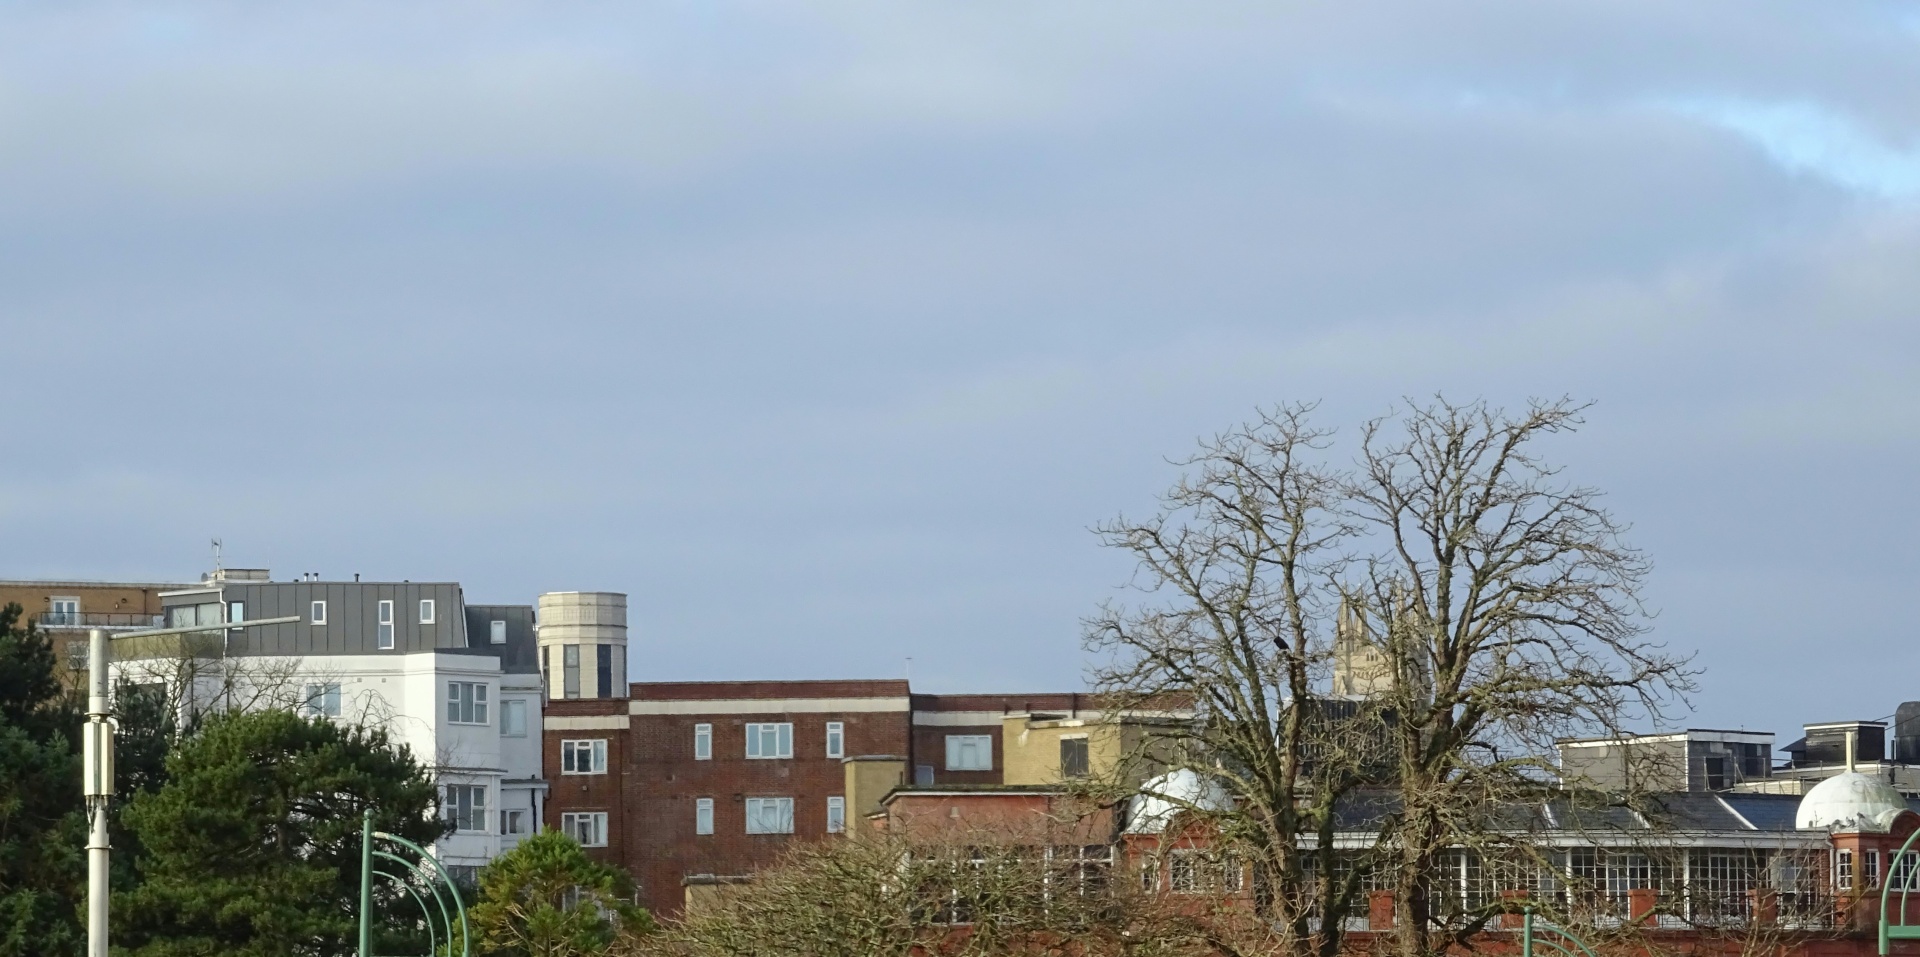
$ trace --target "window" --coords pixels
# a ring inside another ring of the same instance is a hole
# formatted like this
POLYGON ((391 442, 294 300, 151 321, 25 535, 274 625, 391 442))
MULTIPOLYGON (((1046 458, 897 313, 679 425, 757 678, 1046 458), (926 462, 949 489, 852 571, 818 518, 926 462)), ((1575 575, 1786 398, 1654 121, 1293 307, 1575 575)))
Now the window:
POLYGON ((1879 885, 1879 855, 1877 850, 1868 850, 1864 852, 1863 867, 1863 887, 1874 887, 1879 885))
POLYGON ((915 765, 915 786, 930 786, 934 784, 935 778, 935 768, 931 765, 915 765))
POLYGON ((1889 885, 1898 890, 1920 889, 1920 875, 1916 875, 1916 852, 1908 851, 1904 853, 1894 853, 1889 859, 1887 880, 1889 885))
POLYGON ((697 798, 695 807, 696 815, 695 827, 697 835, 712 835, 714 831, 714 802, 712 798, 697 798))
POLYGON ((606 774, 607 744, 606 739, 591 739, 589 740, 563 740, 561 749, 563 774, 606 774))
POLYGON ((746 757, 750 759, 783 759, 792 757, 792 723, 748 723, 746 727, 746 757))
POLYGON ((841 796, 831 796, 826 799, 827 814, 826 829, 828 833, 842 833, 845 829, 845 798, 841 796))
POLYGON ((80 603, 78 598, 52 598, 49 602, 50 611, 46 617, 46 624, 52 626, 77 626, 80 622, 80 603))
POLYGON ((826 758, 844 758, 844 722, 826 722, 826 758))
POLYGON ((327 602, 323 601, 311 601, 310 606, 310 623, 314 625, 327 625, 327 602))
POLYGON ((1223 891, 1234 892, 1240 890, 1242 882, 1242 869, 1238 861, 1232 858, 1218 859, 1204 851, 1193 849, 1180 849, 1172 852, 1168 857, 1170 890, 1175 893, 1209 893, 1223 891))
POLYGON ((946 740, 946 769, 956 771, 992 771, 992 737, 987 735, 947 735, 946 740))
POLYGON ((694 725, 694 760, 710 760, 712 753, 712 725, 703 723, 694 725))
POLYGON ((786 797, 773 798, 747 798, 745 802, 746 808, 746 834, 793 834, 793 799, 786 797))
POLYGON ((506 628, 506 622, 503 620, 492 620, 490 623, 490 644, 505 644, 507 639, 506 628))
MULTIPOLYGON (((192 605, 173 606, 167 609, 167 624, 171 627, 184 627, 198 625, 216 626, 221 624, 224 609, 221 603, 216 601, 192 605)), ((324 602, 319 602, 319 620, 314 623, 325 624, 324 602)), ((74 613, 76 624, 79 620, 76 603, 74 613)))
POLYGON ((522 808, 502 811, 502 833, 514 835, 527 833, 527 822, 528 812, 522 808))
POLYGON ((453 822, 457 831, 472 832, 486 832, 486 800, 487 790, 485 785, 447 785, 444 790, 445 796, 444 812, 446 817, 453 822))
POLYGON ((449 722, 468 724, 489 724, 488 705, 488 687, 484 682, 448 682, 447 718, 449 722))
POLYGON ((580 697, 580 647, 576 644, 563 646, 564 697, 568 699, 576 699, 580 697))
POLYGON ((526 714, 526 699, 506 699, 501 702, 501 735, 513 737, 523 737, 527 735, 526 714))
POLYGON ((596 647, 596 681, 597 697, 604 699, 613 697, 613 645, 599 643, 596 647))
POLYGON ((607 814, 603 812, 571 812, 562 814, 562 831, 585 847, 600 847, 607 846, 607 814))
POLYGON ((1713 791, 1723 790, 1728 786, 1727 779, 1727 759, 1722 756, 1707 756, 1704 761, 1707 789, 1713 791))
POLYGON ((338 718, 341 714, 341 686, 337 681, 327 683, 309 683, 305 687, 302 699, 303 706, 302 710, 309 715, 319 715, 338 718))
POLYGON ((1060 739, 1060 768, 1062 776, 1066 778, 1075 778, 1086 777, 1089 773, 1089 763, 1088 740, 1085 736, 1060 739))
POLYGON ((435 623, 435 602, 432 600, 421 600, 419 603, 419 623, 424 624, 431 624, 435 623))
POLYGON ((228 614, 227 619, 229 623, 237 623, 245 620, 245 601, 232 601, 228 603, 228 614))
POLYGON ((394 603, 390 600, 380 600, 377 605, 377 648, 384 650, 394 649, 395 645, 394 603))
POLYGON ((1838 850, 1837 854, 1836 869, 1836 886, 1840 889, 1845 890, 1853 888, 1853 853, 1849 850, 1838 850))

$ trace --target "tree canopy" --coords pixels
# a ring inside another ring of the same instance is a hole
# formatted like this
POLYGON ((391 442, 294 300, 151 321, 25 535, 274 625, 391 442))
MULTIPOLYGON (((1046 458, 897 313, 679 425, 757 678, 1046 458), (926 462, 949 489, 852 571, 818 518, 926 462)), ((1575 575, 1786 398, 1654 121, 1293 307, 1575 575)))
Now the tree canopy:
POLYGON ((56 658, 51 641, 30 624, 21 628, 22 606, 11 603, 0 609, 0 957, 77 953, 81 947, 78 913, 84 876, 85 819, 81 807, 78 753, 79 710, 56 678, 56 658))
POLYGON ((472 919, 480 953, 517 957, 567 957, 606 953, 618 936, 647 934, 655 928, 651 916, 631 903, 633 884, 626 872, 591 859, 577 842, 560 832, 548 830, 533 836, 488 864, 479 874, 481 901, 473 908, 472 919))
MULTIPOLYGON (((357 944, 362 812, 373 808, 375 828, 426 846, 445 833, 445 825, 434 816, 438 795, 431 775, 403 745, 395 745, 384 730, 350 726, 273 710, 215 715, 166 757, 167 780, 153 791, 132 796, 125 808, 123 822, 143 847, 139 885, 115 900, 116 940, 141 957, 184 955, 345 955, 357 944)), ((424 935, 412 935, 419 915, 412 897, 378 883, 376 926, 390 937, 375 943, 385 953, 400 946, 424 948, 424 935)))

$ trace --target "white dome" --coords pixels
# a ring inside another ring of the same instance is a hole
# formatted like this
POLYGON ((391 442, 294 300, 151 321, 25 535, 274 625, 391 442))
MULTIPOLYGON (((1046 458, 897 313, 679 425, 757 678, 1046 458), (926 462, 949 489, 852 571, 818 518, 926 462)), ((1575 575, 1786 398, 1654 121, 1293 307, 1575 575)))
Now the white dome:
POLYGON ((1152 778, 1141 785, 1140 792, 1129 800, 1126 833, 1157 833, 1163 830, 1174 815, 1182 811, 1197 808, 1204 811, 1223 811, 1232 808, 1232 800, 1223 787, 1213 780, 1203 778, 1192 769, 1179 769, 1152 778))
POLYGON ((1841 832, 1854 831, 1884 832, 1889 830, 1893 817, 1908 809, 1905 799, 1887 783, 1874 776, 1857 772, 1846 772, 1820 782, 1803 796, 1796 815, 1796 827, 1802 829, 1824 829, 1841 832))

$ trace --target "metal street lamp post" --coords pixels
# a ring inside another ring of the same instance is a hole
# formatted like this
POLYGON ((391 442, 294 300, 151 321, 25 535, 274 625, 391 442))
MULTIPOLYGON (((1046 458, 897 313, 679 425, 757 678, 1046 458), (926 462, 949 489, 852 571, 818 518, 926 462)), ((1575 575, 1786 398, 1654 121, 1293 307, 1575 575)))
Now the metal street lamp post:
MULTIPOLYGON (((111 652, 109 634, 103 629, 92 629, 89 634, 89 704, 83 738, 83 791, 90 823, 88 846, 88 957, 108 957, 109 865, 108 809, 114 790, 114 726, 109 702, 111 652)), ((131 638, 237 630, 253 626, 299 622, 299 615, 279 618, 210 625, 199 625, 125 633, 115 637, 131 638)))

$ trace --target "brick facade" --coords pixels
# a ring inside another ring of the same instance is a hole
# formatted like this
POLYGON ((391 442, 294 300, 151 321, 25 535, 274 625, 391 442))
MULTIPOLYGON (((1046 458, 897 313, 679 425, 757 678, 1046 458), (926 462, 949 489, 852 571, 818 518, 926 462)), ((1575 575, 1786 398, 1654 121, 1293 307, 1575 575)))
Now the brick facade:
MULTIPOLYGON (((545 762, 550 791, 545 824, 557 828, 567 812, 605 812, 608 816, 608 845, 591 853, 632 873, 642 905, 665 917, 681 912, 688 884, 741 877, 775 861, 792 843, 828 837, 828 797, 845 797, 846 759, 883 755, 930 767, 936 783, 963 785, 999 784, 1002 780, 1001 716, 1026 711, 1070 712, 1085 706, 1084 695, 913 695, 904 680, 631 683, 627 699, 549 701, 546 716, 545 762), (756 798, 791 798, 793 803, 792 834, 747 834, 747 801, 756 798), (992 769, 953 771, 946 769, 946 735, 977 734, 992 738, 992 769), (606 739, 608 763, 605 774, 563 774, 562 741, 606 739), (791 758, 747 758, 748 724, 791 724, 791 758), (713 800, 713 834, 696 834, 697 801, 713 800), (694 755, 698 725, 711 727, 711 757, 701 760, 694 755), (828 755, 827 723, 841 723, 845 739, 839 756, 828 755)), ((851 827, 861 809, 848 806, 844 818, 851 827)))

